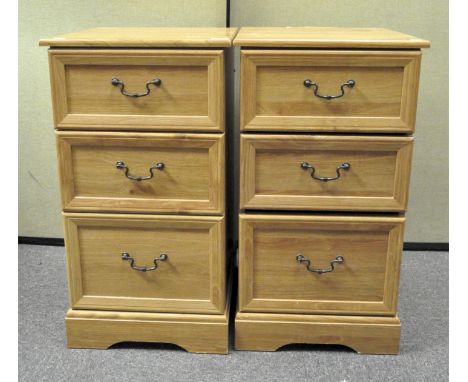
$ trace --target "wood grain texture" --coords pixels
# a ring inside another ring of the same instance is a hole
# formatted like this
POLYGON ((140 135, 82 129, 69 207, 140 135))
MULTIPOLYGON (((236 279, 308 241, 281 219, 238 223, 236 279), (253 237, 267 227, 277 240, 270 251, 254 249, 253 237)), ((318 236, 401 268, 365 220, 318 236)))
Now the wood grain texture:
POLYGON ((224 221, 223 217, 189 217, 133 215, 77 214, 64 213, 64 220, 70 302, 72 309, 83 309, 160 312, 198 313, 219 314, 225 310, 225 267, 226 263, 224 221), (169 258, 165 261, 159 262, 156 270, 148 272, 141 272, 131 269, 129 262, 121 259, 122 252, 128 252, 135 260, 136 265, 152 267, 154 258, 165 252, 169 258))
POLYGON ((241 131, 299 131, 409 133, 414 131, 421 53, 417 51, 358 51, 298 50, 241 50, 241 88, 240 93, 241 131), (319 85, 318 95, 339 95, 341 84, 353 79, 356 83, 353 89, 345 88, 345 95, 340 98, 327 100, 316 97, 313 89, 303 86, 307 78, 319 85))
POLYGON ((240 174, 240 209, 366 211, 403 211, 407 208, 409 182, 413 141, 412 137, 320 135, 307 136, 301 135, 263 135, 241 134, 240 174), (335 177, 337 167, 346 162, 352 165, 348 171, 341 170, 341 177, 335 181, 324 182, 311 178, 311 171, 300 168, 303 161, 315 166, 315 176, 335 177))
POLYGON ((185 314, 173 315, 172 320, 164 320, 161 313, 151 313, 152 320, 141 320, 141 312, 131 318, 121 312, 112 312, 108 314, 98 311, 82 311, 81 318, 75 318, 69 314, 66 319, 66 324, 68 343, 69 348, 107 349, 114 344, 121 342, 151 342, 176 344, 189 352, 198 353, 228 354, 228 318, 218 319, 216 323, 206 319, 207 315, 200 315, 192 321, 182 321, 189 315, 185 314))
POLYGON ((381 28, 324 28, 318 27, 256 28, 247 27, 240 30, 233 44, 241 47, 240 123, 240 208, 244 211, 239 217, 239 296, 235 327, 235 348, 239 350, 274 351, 288 343, 339 344, 367 354, 397 354, 399 350, 400 322, 396 315, 400 268, 408 193, 420 71, 421 48, 429 47, 429 41, 381 28), (301 168, 302 161, 314 167, 316 176, 333 178, 342 163, 350 163, 349 171, 341 170, 340 179, 324 182, 311 178, 311 169, 301 168), (312 269, 330 269, 331 261, 342 255, 344 260, 327 273, 308 272, 307 263, 296 261, 297 254, 309 260, 312 269), (399 212, 392 215, 357 215, 361 212, 399 212), (355 82, 355 87, 340 87, 350 80, 355 82), (318 86, 304 86, 305 79, 318 86), (317 95, 339 97, 326 99, 317 95), (339 215, 340 210, 351 214, 339 215))
POLYGON ((63 210, 70 211, 125 212, 158 213, 223 214, 225 202, 224 193, 224 135, 207 134, 95 132, 67 132, 57 132, 57 147, 63 210), (116 168, 116 161, 123 161, 128 166, 130 175, 143 176, 150 176, 150 168, 159 162, 164 163, 164 170, 154 170, 153 178, 141 181, 128 179, 125 175, 125 171, 116 168))
POLYGON ((255 313, 243 313, 237 312, 235 320, 235 350, 264 351, 274 351, 287 344, 325 344, 344 345, 362 354, 398 354, 401 328, 400 320, 396 317, 358 317, 315 315, 298 315, 255 313))
POLYGON ((403 242, 404 217, 332 216, 308 215, 258 215, 240 214, 239 269, 239 311, 244 312, 312 313, 327 314, 366 315, 383 315, 392 316, 396 314, 401 254, 403 242), (328 268, 332 260, 343 255, 344 263, 335 265, 335 270, 329 273, 319 274, 307 271, 305 264, 297 262, 295 257, 300 254, 310 260, 313 268, 328 268))
POLYGON ((68 346, 74 348, 107 348, 115 343, 125 341, 174 343, 191 352, 227 354, 230 288, 226 294, 226 269, 225 205, 225 79, 224 50, 218 48, 230 47, 237 29, 213 28, 98 28, 44 40, 39 43, 57 48, 49 50, 51 83, 64 221, 70 306, 66 319, 68 346), (128 93, 143 93, 147 83, 155 78, 162 80, 160 86, 148 85, 149 94, 142 97, 126 97, 111 81, 115 77, 122 81, 128 93), (154 171, 153 178, 138 181, 127 178, 123 169, 115 168, 118 161, 125 162, 131 176, 147 177, 155 163, 163 163, 164 167, 154 171), (162 253, 167 255, 166 261, 158 261, 156 269, 143 272, 133 269, 130 262, 121 257, 125 251, 133 258, 136 266, 151 268, 162 253))
POLYGON ((64 47, 119 47, 123 48, 136 47, 204 47, 208 48, 221 47, 230 47, 234 38, 237 33, 237 28, 199 28, 151 27, 103 27, 89 29, 77 32, 69 33, 51 38, 44 38, 39 41, 39 46, 64 47))
POLYGON ((155 342, 176 344, 189 352, 198 353, 208 353, 227 354, 229 337, 229 317, 232 286, 232 262, 228 270, 228 279, 225 309, 221 314, 197 314, 157 313, 79 310, 68 310, 65 321, 69 348, 85 348, 106 349, 119 342, 155 342))
POLYGON ((128 130, 192 131, 220 132, 224 131, 224 59, 222 50, 102 50, 50 49, 49 55, 55 127, 61 129, 128 130), (126 91, 133 93, 140 93, 146 91, 145 84, 157 77, 162 81, 160 86, 149 85, 150 95, 136 98, 122 95, 119 87, 113 86, 111 81, 115 76, 124 82, 126 91))
POLYGON ((383 28, 347 28, 325 27, 241 27, 234 40, 234 46, 253 47, 269 47, 288 48, 292 47, 305 48, 362 48, 385 49, 407 49, 428 48, 431 42, 413 36, 383 28))

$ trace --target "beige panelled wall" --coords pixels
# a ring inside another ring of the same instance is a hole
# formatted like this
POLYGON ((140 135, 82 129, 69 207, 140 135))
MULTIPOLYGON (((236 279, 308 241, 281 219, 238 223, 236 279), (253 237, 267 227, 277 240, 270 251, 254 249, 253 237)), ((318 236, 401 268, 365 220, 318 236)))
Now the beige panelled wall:
POLYGON ((109 26, 119 27, 130 26, 143 26, 224 27, 226 19, 226 0, 220 0, 133 0, 78 0, 20 0, 19 5, 19 141, 19 236, 54 237, 63 237, 60 210, 60 202, 56 163, 56 155, 52 117, 47 52, 46 48, 37 46, 39 39, 94 27, 109 26))
MULTIPOLYGON (((448 242, 448 5, 448 1, 438 0, 413 0, 409 1, 399 0, 330 0, 326 1, 310 0, 236 0, 231 2, 231 26, 323 26, 346 27, 385 27, 432 41, 431 49, 424 50, 423 55, 417 117, 415 147, 413 162, 409 207, 405 238, 406 242, 448 242)), ((236 105, 238 105, 239 84, 238 71, 239 50, 236 48, 236 105)), ((235 115, 237 128, 239 113, 237 109, 235 115)))

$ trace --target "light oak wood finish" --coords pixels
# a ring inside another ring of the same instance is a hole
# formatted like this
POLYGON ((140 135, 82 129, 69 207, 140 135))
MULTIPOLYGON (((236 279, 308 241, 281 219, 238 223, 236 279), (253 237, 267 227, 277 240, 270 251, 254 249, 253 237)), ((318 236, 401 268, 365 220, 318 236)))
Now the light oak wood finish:
POLYGON ((233 44, 241 47, 240 128, 241 132, 240 173, 239 288, 235 348, 241 350, 272 351, 291 343, 341 344, 362 353, 377 354, 395 354, 399 352, 400 322, 396 315, 400 267, 410 174, 422 48, 430 47, 429 41, 381 28, 323 28, 319 27, 255 28, 246 27, 240 30, 233 44), (338 167, 345 163, 350 165, 340 170, 338 179, 338 167))
POLYGON ((325 27, 242 27, 233 41, 235 46, 250 47, 302 48, 347 48, 398 49, 412 49, 427 48, 430 46, 430 42, 426 40, 402 33, 382 28, 347 28, 325 27))
POLYGON ((81 214, 64 214, 70 296, 71 309, 118 310, 123 311, 199 313, 223 313, 225 306, 225 256, 224 219, 220 217, 174 217, 168 216, 81 214), (155 271, 142 272, 132 269, 129 261, 122 260, 121 255, 127 251, 134 260, 136 266, 153 266, 153 259, 159 257, 161 253, 167 254, 167 260, 158 262, 158 267, 155 271))
POLYGON ((417 51, 359 51, 343 50, 339 51, 315 50, 242 50, 241 55, 241 131, 298 131, 408 133, 414 131, 421 53, 417 51), (345 88, 343 97, 330 100, 322 99, 314 96, 314 90, 303 85, 307 78, 319 85, 318 95, 336 95, 340 93, 340 85, 349 80, 354 80, 356 84, 353 89, 345 88))
POLYGON ((326 314, 371 315, 384 315, 391 316, 396 314, 398 286, 403 238, 404 218, 389 217, 337 216, 303 215, 266 215, 240 214, 239 272, 239 311, 245 312, 313 313, 326 314), (296 261, 296 256, 301 254, 310 261, 313 268, 330 268, 330 262, 340 255, 345 259, 342 264, 336 264, 333 272, 320 274, 308 271, 305 264, 296 261))
POLYGON ((44 38, 39 41, 39 45, 43 46, 60 47, 100 47, 104 48, 111 47, 127 48, 134 47, 142 48, 165 47, 196 47, 213 48, 230 47, 233 39, 237 33, 237 28, 184 28, 162 27, 103 27, 89 29, 77 32, 69 33, 51 38, 44 38))
POLYGON ((396 317, 334 316, 316 315, 250 313, 237 312, 235 322, 235 348, 239 350, 262 351, 277 351, 280 347, 290 344, 323 344, 344 345, 362 354, 398 354, 400 338, 400 320, 396 317))
POLYGON ((65 321, 69 348, 86 348, 105 349, 120 342, 155 342, 176 344, 189 352, 198 353, 207 353, 228 354, 228 347, 229 313, 230 309, 231 287, 232 281, 228 285, 225 309, 221 315, 161 313, 124 312, 116 311, 69 310, 65 321))
POLYGON ((134 50, 50 49, 49 54, 55 126, 59 129, 130 130, 192 131, 220 132, 224 131, 224 62, 222 50, 134 50), (115 77, 124 82, 126 91, 133 93, 143 93, 146 89, 144 84, 156 78, 161 80, 161 86, 149 85, 150 92, 147 96, 134 98, 122 95, 119 87, 112 85, 111 80, 115 77))
POLYGON ((62 208, 66 211, 164 213, 212 214, 224 214, 224 135, 214 134, 125 133, 109 132, 63 132, 57 132, 57 146, 62 199, 62 208), (125 175, 125 171, 115 167, 117 161, 123 161, 128 167, 130 176, 150 176, 150 168, 160 162, 165 164, 163 170, 154 170, 154 175, 151 179, 139 181, 128 179, 125 175))
POLYGON ((126 341, 174 343, 191 352, 227 354, 228 348, 228 331, 230 291, 226 291, 226 278, 233 271, 225 266, 231 248, 226 245, 226 223, 231 233, 231 217, 225 217, 225 193, 230 172, 225 160, 225 115, 231 109, 225 101, 233 75, 225 61, 232 54, 225 48, 230 47, 237 30, 224 28, 97 28, 39 41, 41 45, 49 45, 50 74, 66 244, 70 310, 66 317, 68 345, 73 348, 107 348, 115 343, 126 341))
POLYGON ((321 135, 306 136, 300 135, 263 135, 241 134, 240 203, 242 209, 365 211, 403 211, 407 208, 413 137, 409 137, 321 135), (300 168, 303 161, 315 166, 315 176, 334 177, 338 166, 345 162, 350 164, 350 170, 341 170, 341 178, 326 182, 311 178, 311 171, 300 168))

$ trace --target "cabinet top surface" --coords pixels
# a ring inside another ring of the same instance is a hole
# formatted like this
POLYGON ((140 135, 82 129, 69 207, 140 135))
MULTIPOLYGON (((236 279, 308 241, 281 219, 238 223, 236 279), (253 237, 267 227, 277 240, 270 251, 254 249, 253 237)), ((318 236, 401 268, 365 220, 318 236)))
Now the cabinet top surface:
POLYGON ((430 42, 410 35, 382 28, 346 28, 324 27, 242 27, 234 40, 234 46, 253 47, 281 47, 324 48, 365 48, 398 49, 410 49, 429 48, 430 42))
POLYGON ((174 28, 156 27, 121 28, 106 27, 102 28, 95 28, 66 34, 51 38, 47 38, 39 40, 39 45, 43 46, 60 47, 208 47, 230 47, 237 32, 237 28, 174 28))

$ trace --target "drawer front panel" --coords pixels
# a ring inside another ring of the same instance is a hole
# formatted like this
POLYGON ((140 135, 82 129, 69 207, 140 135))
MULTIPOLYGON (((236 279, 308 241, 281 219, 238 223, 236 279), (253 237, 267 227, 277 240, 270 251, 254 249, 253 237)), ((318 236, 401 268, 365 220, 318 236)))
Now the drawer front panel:
POLYGON ((224 222, 222 217, 184 217, 128 215, 70 214, 64 214, 71 305, 73 309, 92 309, 165 312, 210 313, 220 313, 224 310, 225 297, 225 270, 224 222), (157 266, 155 270, 145 272, 132 269, 131 259, 122 259, 123 252, 134 259, 133 267, 154 267, 154 259, 166 254, 167 258, 163 260, 156 260, 157 266))
POLYGON ((328 136, 270 135, 252 135, 242 134, 241 139, 241 208, 252 209, 296 210, 405 211, 407 204, 413 137, 328 136))
POLYGON ((222 214, 224 210, 224 136, 208 134, 187 134, 111 133, 57 132, 57 139, 63 210, 70 211, 143 212, 222 214), (131 179, 133 177, 150 178, 141 180, 131 179))
POLYGON ((59 129, 91 129, 108 130, 123 129, 128 130, 205 131, 222 132, 224 128, 224 81, 223 52, 219 50, 206 51, 194 50, 50 50, 50 57, 55 124, 59 129), (139 94, 139 97, 125 96, 122 92, 122 86, 127 95, 139 94), (147 84, 157 78, 160 82, 147 84), (120 81, 113 84, 114 77, 120 81))
POLYGON ((241 129, 245 131, 270 131, 383 132, 410 132, 414 130, 420 62, 420 52, 340 51, 277 51, 273 50, 257 51, 243 50, 241 54, 241 129), (338 97, 329 99, 325 96, 338 97))
POLYGON ((239 309, 244 312, 280 312, 305 313, 394 315, 396 311, 400 262, 403 239, 404 218, 394 217, 356 217, 281 215, 240 215, 239 273, 239 309), (331 270, 331 262, 342 256, 342 262, 335 260, 333 271, 321 274, 308 270, 306 260, 310 260, 309 269, 331 270), (300 263, 296 257, 302 255, 304 259, 300 263))

